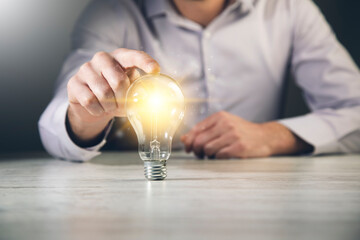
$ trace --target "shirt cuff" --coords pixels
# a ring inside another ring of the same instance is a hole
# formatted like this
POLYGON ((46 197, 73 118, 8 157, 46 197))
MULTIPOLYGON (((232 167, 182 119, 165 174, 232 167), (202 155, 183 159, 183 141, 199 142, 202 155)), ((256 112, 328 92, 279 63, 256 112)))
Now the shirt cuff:
POLYGON ((65 156, 69 156, 74 161, 87 161, 101 154, 100 149, 106 144, 106 140, 113 124, 114 120, 109 123, 106 128, 103 140, 98 144, 94 146, 87 148, 82 148, 75 144, 70 137, 67 130, 66 125, 66 119, 69 103, 65 101, 65 103, 59 106, 57 113, 60 117, 61 115, 62 123, 58 125, 61 127, 58 130, 58 138, 60 138, 64 147, 65 152, 66 150, 65 156))
POLYGON ((306 142, 310 144, 314 147, 314 151, 311 153, 315 155, 329 153, 336 153, 340 151, 339 147, 337 143, 337 138, 333 129, 325 121, 315 114, 308 114, 303 116, 291 118, 280 120, 278 122, 286 127, 299 137, 306 142))

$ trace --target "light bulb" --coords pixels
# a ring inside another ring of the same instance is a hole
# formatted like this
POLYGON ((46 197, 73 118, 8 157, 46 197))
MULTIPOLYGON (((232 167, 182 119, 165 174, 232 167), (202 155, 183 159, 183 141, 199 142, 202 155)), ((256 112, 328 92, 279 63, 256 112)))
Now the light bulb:
POLYGON ((162 74, 147 74, 136 80, 128 89, 126 97, 126 110, 127 116, 137 135, 139 147, 138 149, 140 157, 144 162, 145 177, 149 180, 162 180, 166 178, 167 174, 166 163, 170 156, 173 137, 184 116, 185 106, 184 96, 180 87, 174 79, 162 74))

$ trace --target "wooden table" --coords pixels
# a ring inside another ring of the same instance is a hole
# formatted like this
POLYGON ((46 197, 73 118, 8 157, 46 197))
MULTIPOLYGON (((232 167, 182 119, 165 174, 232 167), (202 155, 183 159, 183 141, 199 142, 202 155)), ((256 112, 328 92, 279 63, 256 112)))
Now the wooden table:
POLYGON ((56 160, 46 157, 35 157, 29 156, 6 158, 0 159, 0 240, 103 239, 177 239, 181 240, 194 239, 302 239, 351 240, 360 239, 360 155, 314 157, 283 157, 247 160, 196 160, 190 155, 176 152, 168 162, 168 177, 166 181, 149 182, 143 178, 143 164, 136 153, 107 153, 87 163, 74 163, 56 160))

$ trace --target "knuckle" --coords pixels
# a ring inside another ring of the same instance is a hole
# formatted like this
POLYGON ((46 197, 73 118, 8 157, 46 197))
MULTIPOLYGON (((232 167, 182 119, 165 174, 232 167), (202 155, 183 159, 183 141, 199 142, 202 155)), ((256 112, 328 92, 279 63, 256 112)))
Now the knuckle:
POLYGON ((200 136, 196 138, 194 142, 194 146, 198 148, 200 148, 204 145, 203 144, 204 141, 202 136, 200 136))
POLYGON ((240 137, 236 134, 231 134, 229 138, 230 140, 236 144, 239 143, 241 143, 242 140, 241 137, 240 137))
POLYGON ((108 86, 104 86, 100 94, 101 95, 101 99, 108 99, 112 97, 113 95, 112 89, 108 86))
POLYGON ((75 77, 71 77, 73 78, 70 78, 67 84, 67 90, 69 91, 72 87, 73 83, 74 85, 75 77))
POLYGON ((226 118, 226 113, 223 111, 221 111, 215 114, 215 115, 219 122, 220 121, 224 121, 226 118))
POLYGON ((116 80, 118 81, 113 81, 112 86, 113 86, 115 90, 120 90, 122 85, 122 80, 116 80))
POLYGON ((223 120, 219 122, 221 123, 221 124, 225 130, 231 130, 231 123, 229 121, 223 120))
POLYGON ((118 55, 124 53, 124 51, 127 49, 123 48, 119 48, 117 49, 112 52, 114 55, 118 55))
POLYGON ((119 85, 120 86, 127 78, 126 72, 125 74, 123 71, 117 71, 117 81, 116 81, 119 85))
POLYGON ((122 80, 126 79, 126 74, 122 71, 121 67, 117 64, 112 64, 107 66, 102 69, 102 74, 103 72, 104 76, 108 82, 112 82, 114 84, 118 82, 119 81, 124 81, 122 80))
POLYGON ((67 91, 69 92, 73 90, 74 86, 74 85, 76 82, 80 82, 80 80, 78 76, 76 75, 72 77, 72 79, 71 77, 67 83, 66 88, 67 86, 67 91))
POLYGON ((82 73, 87 73, 91 71, 92 71, 92 66, 90 62, 87 62, 85 63, 80 67, 79 72, 82 73))
POLYGON ((201 123, 197 125, 194 127, 194 129, 195 133, 199 133, 205 130, 206 128, 206 123, 201 123))
POLYGON ((218 111, 218 116, 223 117, 227 116, 226 115, 226 112, 224 111, 220 111, 219 113, 218 111))
POLYGON ((225 123, 226 128, 230 130, 234 130, 235 129, 235 125, 231 122, 227 121, 225 123))
POLYGON ((190 134, 193 135, 197 133, 198 125, 196 125, 190 130, 190 134))
POLYGON ((118 80, 120 81, 115 81, 114 86, 115 93, 116 92, 122 92, 120 93, 125 94, 130 84, 128 83, 124 80, 118 80))
POLYGON ((105 52, 103 51, 99 51, 101 52, 97 52, 94 56, 93 59, 94 61, 98 61, 103 59, 107 57, 109 55, 105 52))
POLYGON ((72 88, 72 84, 71 86, 70 82, 68 82, 67 87, 67 92, 69 99, 71 95, 72 97, 72 91, 73 93, 72 88))
POLYGON ((124 80, 117 80, 119 81, 114 81, 114 88, 118 93, 118 91, 123 89, 126 90, 124 86, 124 80))
POLYGON ((96 103, 96 98, 93 96, 87 96, 83 98, 82 101, 82 105, 87 108, 91 107, 92 106, 96 103))
POLYGON ((151 57, 147 57, 145 60, 145 64, 147 65, 151 65, 156 64, 158 63, 153 59, 151 57))
POLYGON ((242 150, 246 150, 247 147, 246 146, 243 142, 239 141, 237 141, 234 145, 234 149, 244 151, 242 150))
POLYGON ((195 135, 201 132, 202 127, 200 126, 195 126, 192 130, 193 134, 195 134, 195 135))

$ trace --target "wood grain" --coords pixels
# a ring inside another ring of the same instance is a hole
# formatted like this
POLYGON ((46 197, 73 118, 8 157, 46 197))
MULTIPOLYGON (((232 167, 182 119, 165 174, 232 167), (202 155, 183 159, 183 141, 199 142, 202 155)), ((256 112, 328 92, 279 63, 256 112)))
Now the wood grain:
POLYGON ((0 240, 45 239, 229 239, 302 239, 351 240, 360 239, 360 155, 313 157, 282 157, 246 160, 196 160, 190 155, 176 152, 168 162, 168 177, 166 181, 149 182, 144 179, 142 162, 136 153, 107 153, 88 163, 74 163, 45 158, 36 159, 30 156, 17 159, 0 160, 0 240))

